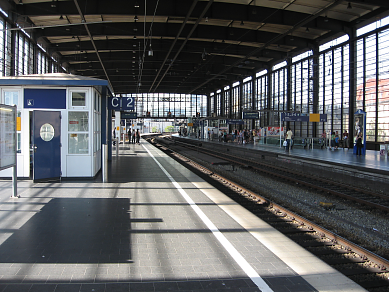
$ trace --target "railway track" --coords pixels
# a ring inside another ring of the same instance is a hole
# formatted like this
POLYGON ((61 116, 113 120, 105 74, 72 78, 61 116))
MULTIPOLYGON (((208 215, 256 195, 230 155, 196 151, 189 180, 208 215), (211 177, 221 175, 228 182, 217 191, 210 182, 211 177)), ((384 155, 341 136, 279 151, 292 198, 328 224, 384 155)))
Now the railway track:
MULTIPOLYGON (((208 169, 175 151, 176 143, 169 141, 163 145, 159 143, 152 143, 156 146, 190 168, 234 200, 311 252, 356 282, 369 291, 389 291, 389 261, 346 239, 277 204, 250 190, 208 169)), ((271 170, 267 168, 265 173, 258 164, 245 159, 234 157, 229 157, 234 163, 245 167, 249 167, 266 174, 274 176, 274 168, 278 172, 277 177, 296 182, 293 178, 296 174, 288 174, 285 170, 275 167, 271 170)), ((318 188, 312 181, 305 182, 303 178, 298 177, 298 183, 328 192, 336 196, 340 191, 338 184, 335 191, 325 188, 326 182, 319 182, 325 185, 318 188)), ((222 158, 216 150, 215 156, 226 160, 224 153, 222 158)), ((376 207, 371 200, 367 205, 376 207)), ((342 193, 344 198, 351 195, 342 193)), ((207 148, 206 154, 211 155, 207 148)), ((380 201, 377 205, 382 206, 380 201)), ((180 147, 185 146, 180 143, 180 147)), ((348 192, 352 191, 345 188, 348 192)))
POLYGON ((241 157, 231 155, 227 153, 220 154, 220 151, 209 149, 205 150, 188 143, 174 141, 174 144, 192 149, 195 147, 198 152, 213 156, 221 160, 223 160, 234 166, 249 167, 257 172, 279 178, 280 179, 285 180, 327 193, 364 205, 382 210, 389 213, 389 196, 385 194, 376 193, 336 182, 326 179, 284 168, 278 167, 261 162, 255 161, 241 157))

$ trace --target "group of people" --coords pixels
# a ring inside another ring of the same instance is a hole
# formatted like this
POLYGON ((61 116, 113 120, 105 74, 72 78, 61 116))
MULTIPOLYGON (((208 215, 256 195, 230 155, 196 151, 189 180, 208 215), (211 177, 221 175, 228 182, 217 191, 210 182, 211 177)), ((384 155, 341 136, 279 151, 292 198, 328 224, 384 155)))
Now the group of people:
POLYGON ((140 134, 139 129, 135 130, 134 128, 131 132, 131 129, 129 129, 127 135, 128 133, 128 137, 129 143, 138 144, 140 144, 140 134))
MULTIPOLYGON (((251 130, 244 129, 240 130, 235 129, 231 134, 229 138, 227 130, 220 130, 218 136, 218 140, 221 142, 228 142, 226 141, 230 140, 233 142, 237 141, 238 144, 246 144, 254 141, 254 137, 259 136, 260 138, 260 131, 255 129, 251 130)), ((213 129, 208 131, 208 138, 209 140, 213 140, 215 134, 213 129)), ((199 129, 198 137, 200 137, 201 133, 199 129)))
POLYGON ((254 136, 255 138, 258 134, 260 137, 260 131, 255 129, 251 130, 243 129, 245 130, 240 130, 240 131, 236 129, 233 134, 233 140, 237 139, 238 144, 246 144, 254 141, 254 136))

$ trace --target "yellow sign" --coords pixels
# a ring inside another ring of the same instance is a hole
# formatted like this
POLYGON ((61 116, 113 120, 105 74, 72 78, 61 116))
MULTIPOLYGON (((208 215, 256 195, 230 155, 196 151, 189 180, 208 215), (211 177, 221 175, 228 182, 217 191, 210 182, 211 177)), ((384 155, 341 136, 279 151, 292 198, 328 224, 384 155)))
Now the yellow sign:
POLYGON ((309 122, 320 122, 320 114, 310 114, 309 117, 309 122))
POLYGON ((120 127, 116 127, 116 130, 119 131, 120 127))
POLYGON ((193 125, 193 123, 188 123, 187 126, 192 127, 193 125))
POLYGON ((21 131, 21 117, 17 117, 16 125, 17 129, 17 131, 21 131))

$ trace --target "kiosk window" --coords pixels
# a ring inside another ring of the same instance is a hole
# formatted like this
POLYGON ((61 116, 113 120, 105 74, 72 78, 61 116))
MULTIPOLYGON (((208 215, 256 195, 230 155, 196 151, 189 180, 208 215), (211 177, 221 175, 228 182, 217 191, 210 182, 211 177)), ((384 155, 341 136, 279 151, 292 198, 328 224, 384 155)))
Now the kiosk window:
POLYGON ((72 106, 86 106, 86 93, 84 92, 72 92, 72 106))
POLYGON ((89 130, 89 119, 88 112, 69 112, 68 115, 69 124, 68 125, 68 131, 71 132, 88 132, 89 130))
POLYGON ((89 116, 88 112, 74 111, 72 112, 68 112, 68 154, 89 154, 89 116))
POLYGON ((88 134, 72 133, 74 134, 69 134, 69 144, 68 153, 71 154, 88 154, 89 150, 88 151, 89 145, 89 136, 88 134))

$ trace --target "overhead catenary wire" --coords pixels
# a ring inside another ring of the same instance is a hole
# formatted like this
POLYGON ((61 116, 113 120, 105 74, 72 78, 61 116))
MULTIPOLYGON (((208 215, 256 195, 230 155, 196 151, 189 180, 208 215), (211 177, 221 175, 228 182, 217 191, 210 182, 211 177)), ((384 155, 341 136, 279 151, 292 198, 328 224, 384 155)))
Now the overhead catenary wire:
POLYGON ((151 39, 150 40, 150 44, 151 44, 151 40, 152 30, 154 22, 157 9, 159 4, 159 0, 157 2, 154 11, 152 20, 147 37, 146 39, 146 0, 145 0, 144 19, 144 43, 142 56, 139 56, 139 60, 140 60, 138 77, 136 94, 137 93, 139 93, 140 87, 140 86, 142 79, 144 65, 146 50, 147 44, 148 46, 147 38, 151 39))

